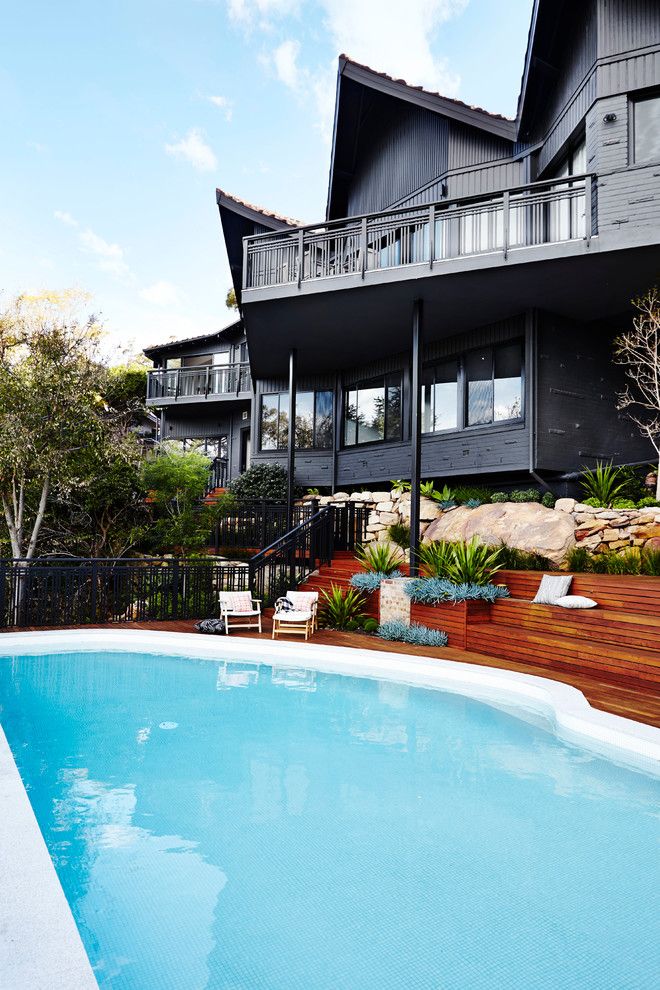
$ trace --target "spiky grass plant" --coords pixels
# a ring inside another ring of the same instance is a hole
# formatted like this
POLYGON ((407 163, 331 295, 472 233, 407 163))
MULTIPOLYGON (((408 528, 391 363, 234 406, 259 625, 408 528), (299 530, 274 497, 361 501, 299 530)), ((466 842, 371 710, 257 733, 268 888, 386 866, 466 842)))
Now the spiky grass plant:
POLYGON ((621 468, 615 466, 611 463, 606 463, 598 461, 595 469, 585 468, 582 473, 581 486, 586 497, 597 500, 602 506, 609 506, 616 497, 622 495, 626 487, 626 480, 621 468))
POLYGON ((332 584, 329 591, 321 591, 319 615, 320 624, 325 627, 340 630, 347 629, 351 623, 361 624, 365 618, 365 598, 354 588, 344 589, 340 586, 332 584))
POLYGON ((367 571, 390 575, 397 569, 403 561, 403 552, 401 548, 389 543, 380 543, 374 542, 359 546, 356 555, 356 559, 367 571))
POLYGON ((408 625, 401 621, 395 620, 381 624, 378 628, 377 635, 381 638, 386 640, 406 643, 410 645, 438 647, 446 646, 448 639, 446 632, 427 627, 421 624, 415 623, 408 625))

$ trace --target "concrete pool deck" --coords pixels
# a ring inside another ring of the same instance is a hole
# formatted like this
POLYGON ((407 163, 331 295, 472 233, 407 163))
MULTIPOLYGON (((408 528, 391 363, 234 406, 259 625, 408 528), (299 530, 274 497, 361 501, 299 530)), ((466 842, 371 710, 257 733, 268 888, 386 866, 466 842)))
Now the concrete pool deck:
MULTIPOLYGON (((559 738, 635 770, 660 775, 660 729, 592 708, 579 690, 561 682, 520 672, 428 656, 412 656, 393 651, 345 648, 313 642, 304 643, 251 637, 214 637, 168 631, 90 628, 6 634, 0 641, 0 662, 14 656, 93 651, 148 653, 240 662, 244 664, 311 669, 359 677, 378 678, 466 695, 525 718, 542 718, 559 738)), ((94 990, 97 984, 6 739, 0 729, 0 874, 3 880, 0 890, 0 986, 17 990, 94 990)))

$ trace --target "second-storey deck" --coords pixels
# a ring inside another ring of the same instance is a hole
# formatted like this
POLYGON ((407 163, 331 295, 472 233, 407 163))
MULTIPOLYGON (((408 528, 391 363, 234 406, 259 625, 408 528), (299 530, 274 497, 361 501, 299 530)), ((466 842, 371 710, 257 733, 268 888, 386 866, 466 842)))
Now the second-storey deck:
POLYGON ((192 402, 252 397, 252 382, 248 362, 217 366, 211 365, 193 368, 159 369, 148 372, 147 393, 147 404, 153 406, 167 405, 179 402, 192 402))
POLYGON ((578 240, 589 242, 597 228, 596 191, 595 176, 579 175, 560 182, 554 179, 481 196, 439 202, 252 236, 244 239, 243 291, 288 285, 300 289, 304 284, 344 276, 366 277, 372 272, 424 266, 430 269, 452 259, 497 253, 506 261, 509 253, 527 248, 578 240))

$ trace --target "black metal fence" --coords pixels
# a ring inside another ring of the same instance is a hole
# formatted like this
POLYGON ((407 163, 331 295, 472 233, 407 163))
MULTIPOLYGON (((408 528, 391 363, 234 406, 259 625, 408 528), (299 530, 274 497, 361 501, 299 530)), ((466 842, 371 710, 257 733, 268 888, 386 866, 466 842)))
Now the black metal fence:
POLYGON ((275 600, 300 584, 321 564, 330 562, 333 554, 333 514, 330 508, 324 507, 311 517, 251 558, 249 563, 250 585, 254 596, 262 601, 265 606, 272 605, 275 600))
POLYGON ((67 626, 132 621, 159 621, 211 617, 218 615, 218 595, 220 591, 246 590, 249 586, 248 566, 221 564, 205 560, 83 559, 50 558, 41 560, 0 560, 0 628, 43 626, 67 626))
MULTIPOLYGON (((285 504, 262 500, 253 502, 245 502, 217 521, 211 536, 211 546, 217 552, 234 549, 251 549, 260 550, 269 546, 288 532, 287 508, 285 504)), ((334 546, 336 550, 352 550, 366 539, 369 508, 352 500, 345 503, 334 503, 329 507, 333 516, 334 546)), ((294 506, 294 526, 298 526, 308 520, 319 511, 319 503, 316 499, 294 506)))

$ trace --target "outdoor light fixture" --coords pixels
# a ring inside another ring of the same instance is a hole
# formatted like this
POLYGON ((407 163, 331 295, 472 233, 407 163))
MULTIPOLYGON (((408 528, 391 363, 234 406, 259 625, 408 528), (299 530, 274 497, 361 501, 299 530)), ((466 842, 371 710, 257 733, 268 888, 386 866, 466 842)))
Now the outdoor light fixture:
POLYGON ((613 112, 609 112, 604 115, 603 120, 604 123, 614 123, 617 119, 617 114, 613 112))

